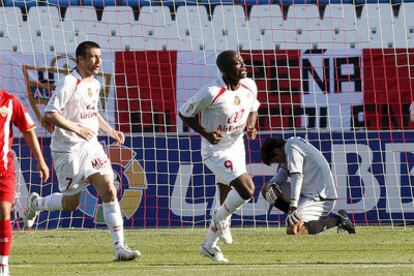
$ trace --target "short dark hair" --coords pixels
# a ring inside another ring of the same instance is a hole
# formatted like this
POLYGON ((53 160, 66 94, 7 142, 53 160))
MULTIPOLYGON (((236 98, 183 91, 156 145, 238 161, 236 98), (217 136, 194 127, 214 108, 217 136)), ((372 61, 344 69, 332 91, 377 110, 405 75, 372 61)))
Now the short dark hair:
POLYGON ((269 138, 262 143, 260 152, 262 161, 267 165, 270 165, 272 160, 274 156, 274 149, 283 149, 284 146, 286 142, 284 139, 280 138, 269 138))
POLYGON ((88 50, 92 48, 99 48, 100 50, 100 45, 97 43, 93 41, 82 41, 77 47, 75 52, 76 60, 78 60, 78 57, 82 56, 80 57, 86 58, 88 50))
POLYGON ((229 62, 231 62, 233 58, 237 55, 237 52, 232 50, 227 50, 222 52, 217 56, 216 60, 216 64, 220 71, 224 71, 229 65, 229 62))

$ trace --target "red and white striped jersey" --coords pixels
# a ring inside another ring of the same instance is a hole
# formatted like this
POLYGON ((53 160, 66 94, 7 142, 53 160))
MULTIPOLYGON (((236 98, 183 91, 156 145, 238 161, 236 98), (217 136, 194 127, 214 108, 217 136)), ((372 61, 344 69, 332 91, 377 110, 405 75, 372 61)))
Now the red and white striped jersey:
POLYGON ((213 85, 204 87, 197 93, 190 98, 180 109, 180 113, 186 117, 194 117, 197 113, 201 113, 201 124, 208 132, 218 131, 222 132, 224 137, 218 144, 212 145, 204 139, 202 141, 202 153, 204 159, 217 151, 228 149, 237 142, 243 143, 242 137, 245 129, 249 113, 257 111, 260 105, 257 99, 257 87, 254 81, 248 77, 241 80, 239 88, 235 91, 227 90, 227 85, 220 77, 213 85))
MULTIPOLYGON (((96 133, 97 136, 99 129, 99 122, 97 117, 98 113, 98 106, 100 89, 100 85, 99 81, 93 78, 91 81, 83 81, 82 78, 76 70, 73 70, 70 74, 66 75, 58 84, 54 93, 45 109, 46 112, 57 112, 65 118, 65 119, 82 126, 87 127, 96 133)), ((51 151, 70 152, 76 148, 80 144, 86 141, 75 133, 58 127, 56 126, 52 136, 51 151)))
POLYGON ((13 123, 22 133, 27 132, 35 128, 35 124, 30 115, 26 111, 19 99, 13 95, 7 92, 0 90, 0 125, 2 130, 0 133, 0 145, 1 149, 0 156, 0 173, 14 173, 14 169, 13 156, 11 149, 13 142, 13 123))

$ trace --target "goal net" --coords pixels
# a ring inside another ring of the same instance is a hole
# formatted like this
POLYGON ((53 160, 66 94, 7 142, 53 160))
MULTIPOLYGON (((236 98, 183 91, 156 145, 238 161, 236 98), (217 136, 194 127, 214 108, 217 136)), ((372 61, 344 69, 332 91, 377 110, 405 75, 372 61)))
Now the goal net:
MULTIPOLYGON (((116 185, 126 228, 206 226, 218 201, 214 176, 202 163, 200 152, 200 137, 184 126, 176 114, 179 107, 199 89, 219 77, 214 58, 222 51, 229 49, 240 51, 247 65, 248 75, 256 81, 259 91, 259 137, 254 141, 246 141, 247 166, 256 186, 255 197, 233 216, 233 226, 285 226, 285 215, 269 205, 259 193, 261 187, 275 172, 275 168, 261 164, 259 151, 261 142, 271 136, 291 137, 295 135, 305 137, 322 152, 330 164, 335 178, 339 196, 336 209, 346 209, 355 223, 362 225, 405 225, 414 223, 413 185, 414 165, 413 77, 414 43, 412 15, 414 11, 414 3, 370 3, 350 4, 340 1, 321 1, 319 5, 284 1, 279 6, 263 0, 233 2, 216 0, 187 1, 85 0, 80 2, 71 0, 53 1, 4 0, 0 9, 0 87, 18 96, 37 123, 37 131, 47 163, 51 169, 50 136, 42 125, 44 108, 57 84, 67 72, 75 67, 74 51, 79 42, 92 39, 100 44, 103 54, 102 72, 97 76, 102 85, 100 106, 102 114, 114 128, 123 131, 128 139, 122 147, 115 146, 112 140, 102 134, 100 139, 112 162, 116 178, 116 185)), ((36 162, 17 130, 13 144, 18 182, 13 221, 16 228, 22 227, 22 215, 29 192, 37 192, 43 196, 59 191, 54 170, 46 183, 42 183, 36 170, 36 162)), ((103 228, 102 203, 93 187, 89 186, 82 193, 79 209, 72 212, 41 212, 34 227, 49 229, 67 227, 103 228)))

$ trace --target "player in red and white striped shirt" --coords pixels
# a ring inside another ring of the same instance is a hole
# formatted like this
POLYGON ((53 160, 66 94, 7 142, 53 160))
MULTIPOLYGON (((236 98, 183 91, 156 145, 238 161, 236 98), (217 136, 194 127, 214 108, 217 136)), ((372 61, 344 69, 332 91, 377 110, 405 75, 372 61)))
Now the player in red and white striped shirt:
POLYGON ((38 170, 43 181, 46 181, 49 177, 49 170, 46 164, 43 156, 34 130, 35 125, 31 117, 25 110, 21 102, 14 96, 5 91, 0 90, 0 181, 0 275, 8 275, 8 256, 9 258, 12 242, 12 230, 10 218, 11 207, 14 201, 16 189, 16 179, 12 148, 13 140, 13 125, 15 125, 22 133, 27 143, 37 159, 38 170))
POLYGON ((225 243, 232 243, 232 238, 230 228, 231 215, 250 199, 254 195, 255 186, 252 179, 246 170, 245 149, 243 137, 245 129, 249 139, 255 139, 257 132, 255 128, 257 117, 257 111, 260 104, 257 99, 257 88, 255 82, 251 79, 245 77, 247 73, 243 59, 239 53, 232 51, 224 51, 217 58, 217 65, 223 75, 213 84, 203 88, 186 102, 180 109, 180 117, 186 124, 203 137, 202 144, 202 155, 205 165, 215 174, 220 194, 221 206, 212 213, 212 220, 206 237, 200 248, 200 253, 216 262, 228 262, 217 245, 218 238, 225 243), (201 125, 194 116, 199 113, 201 114, 201 125))

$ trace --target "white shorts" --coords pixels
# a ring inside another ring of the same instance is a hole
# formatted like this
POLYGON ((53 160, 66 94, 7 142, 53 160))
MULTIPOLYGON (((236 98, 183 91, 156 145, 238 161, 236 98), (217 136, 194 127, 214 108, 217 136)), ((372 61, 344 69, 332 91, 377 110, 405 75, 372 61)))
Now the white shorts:
POLYGON ((65 195, 74 195, 80 192, 82 188, 88 185, 87 178, 92 175, 98 173, 105 175, 113 175, 111 163, 102 146, 99 142, 94 143, 85 143, 75 151, 69 153, 63 152, 52 152, 52 157, 59 185, 59 190, 65 195))
POLYGON ((322 217, 329 215, 332 211, 334 207, 336 200, 320 200, 318 201, 311 198, 303 197, 301 197, 298 204, 298 210, 299 214, 304 222, 312 221, 314 220, 318 220, 322 217))
POLYGON ((221 183, 229 185, 234 179, 238 178, 241 174, 247 173, 245 157, 245 151, 235 151, 227 150, 214 153, 213 155, 209 157, 204 160, 205 165, 215 174, 216 179, 216 183, 221 183))

